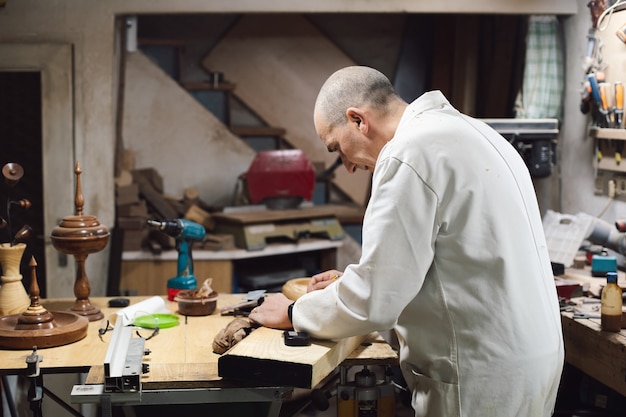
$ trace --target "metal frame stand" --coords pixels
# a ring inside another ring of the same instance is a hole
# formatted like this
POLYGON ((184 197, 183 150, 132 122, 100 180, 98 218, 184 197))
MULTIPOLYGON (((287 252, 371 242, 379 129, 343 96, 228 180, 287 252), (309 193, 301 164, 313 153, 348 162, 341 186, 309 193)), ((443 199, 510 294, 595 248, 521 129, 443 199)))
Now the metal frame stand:
POLYGON ((43 384, 43 377, 41 376, 39 364, 44 358, 36 353, 38 348, 34 347, 32 353, 26 358, 27 370, 26 377, 30 378, 30 387, 28 393, 28 399, 33 417, 42 417, 43 384))
POLYGON ((258 402, 269 403, 268 417, 279 417, 283 400, 289 397, 293 391, 293 387, 278 387, 270 386, 266 387, 216 388, 161 389, 151 390, 145 390, 137 392, 105 392, 104 385, 75 385, 72 390, 71 395, 72 402, 76 404, 95 403, 100 405, 103 417, 111 417, 113 406, 192 404, 258 402))
MULTIPOLYGON (((43 381, 43 376, 39 364, 44 359, 42 355, 37 354, 37 348, 33 347, 32 353, 26 357, 25 361, 27 366, 25 372, 15 376, 28 378, 30 384, 27 396, 33 417, 43 417, 43 413, 42 409, 44 394, 52 400, 71 414, 77 417, 84 417, 77 411, 55 394, 44 386, 43 381)), ((11 390, 8 382, 7 375, 2 375, 2 391, 7 401, 9 412, 11 417, 18 417, 17 411, 11 390)), ((3 405, 0 400, 0 407, 3 405)), ((2 412, 0 409, 0 416, 2 412)))

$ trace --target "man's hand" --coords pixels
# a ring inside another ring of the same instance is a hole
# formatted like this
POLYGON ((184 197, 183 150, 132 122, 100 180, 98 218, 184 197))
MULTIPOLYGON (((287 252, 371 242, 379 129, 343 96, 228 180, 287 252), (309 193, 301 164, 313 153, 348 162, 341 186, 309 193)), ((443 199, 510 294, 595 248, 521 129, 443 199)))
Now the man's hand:
POLYGON ((342 272, 335 270, 331 270, 312 276, 307 286, 307 293, 315 290, 320 290, 326 287, 342 276, 343 274, 342 272))
POLYGON ((266 327, 278 329, 289 329, 293 328, 291 321, 289 319, 287 310, 289 305, 294 302, 281 293, 277 293, 268 295, 260 306, 254 308, 250 313, 248 318, 254 322, 266 327))

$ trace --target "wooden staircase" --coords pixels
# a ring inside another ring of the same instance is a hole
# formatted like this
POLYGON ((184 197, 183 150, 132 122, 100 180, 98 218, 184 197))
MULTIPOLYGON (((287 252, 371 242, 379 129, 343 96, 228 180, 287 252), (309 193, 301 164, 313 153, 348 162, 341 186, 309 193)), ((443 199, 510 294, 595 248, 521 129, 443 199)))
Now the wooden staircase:
POLYGON ((153 60, 156 64, 182 87, 235 134, 257 152, 266 150, 285 149, 293 148, 285 138, 286 129, 279 127, 270 126, 251 109, 235 95, 236 85, 223 78, 222 74, 216 73, 207 73, 203 68, 199 66, 207 75, 207 81, 184 81, 184 70, 181 63, 186 50, 186 42, 182 40, 170 39, 139 39, 138 43, 139 49, 153 60), (240 113, 245 112, 245 119, 255 124, 237 125, 232 123, 233 119, 231 109, 235 105, 240 113))

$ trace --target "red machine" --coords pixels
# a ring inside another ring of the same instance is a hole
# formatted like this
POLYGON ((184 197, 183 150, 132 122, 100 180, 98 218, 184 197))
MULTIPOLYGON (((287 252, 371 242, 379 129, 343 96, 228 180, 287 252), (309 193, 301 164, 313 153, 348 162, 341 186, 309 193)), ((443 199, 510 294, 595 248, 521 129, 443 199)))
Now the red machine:
POLYGON ((301 150, 295 149, 291 150, 282 150, 262 151, 257 154, 245 176, 247 184, 247 192, 252 204, 264 204, 269 208, 279 209, 296 207, 304 200, 311 201, 315 182, 315 171, 312 164, 301 150))

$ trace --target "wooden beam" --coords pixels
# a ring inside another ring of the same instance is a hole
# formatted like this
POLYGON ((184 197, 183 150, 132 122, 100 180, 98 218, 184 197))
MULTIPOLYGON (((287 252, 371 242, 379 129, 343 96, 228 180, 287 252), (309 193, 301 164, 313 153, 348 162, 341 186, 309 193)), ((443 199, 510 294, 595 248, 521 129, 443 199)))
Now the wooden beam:
POLYGON ((282 331, 268 328, 258 328, 248 336, 220 357, 218 361, 218 373, 222 378, 245 379, 250 379, 268 383, 312 389, 339 366, 360 344, 366 336, 357 336, 334 341, 313 340, 310 346, 286 346, 283 341, 282 331))
POLYGON ((109 7, 113 9, 118 13, 128 14, 151 13, 164 13, 168 12, 177 13, 187 12, 192 13, 273 13, 346 13, 441 13, 512 14, 547 14, 570 15, 578 13, 577 2, 570 0, 479 0, 475 1, 459 0, 420 1, 410 0, 394 0, 382 1, 360 0, 317 0, 313 2, 286 0, 243 0, 235 2, 231 0, 215 0, 211 1, 181 0, 174 2, 162 0, 155 0, 148 2, 140 2, 124 0, 111 1, 109 7))

